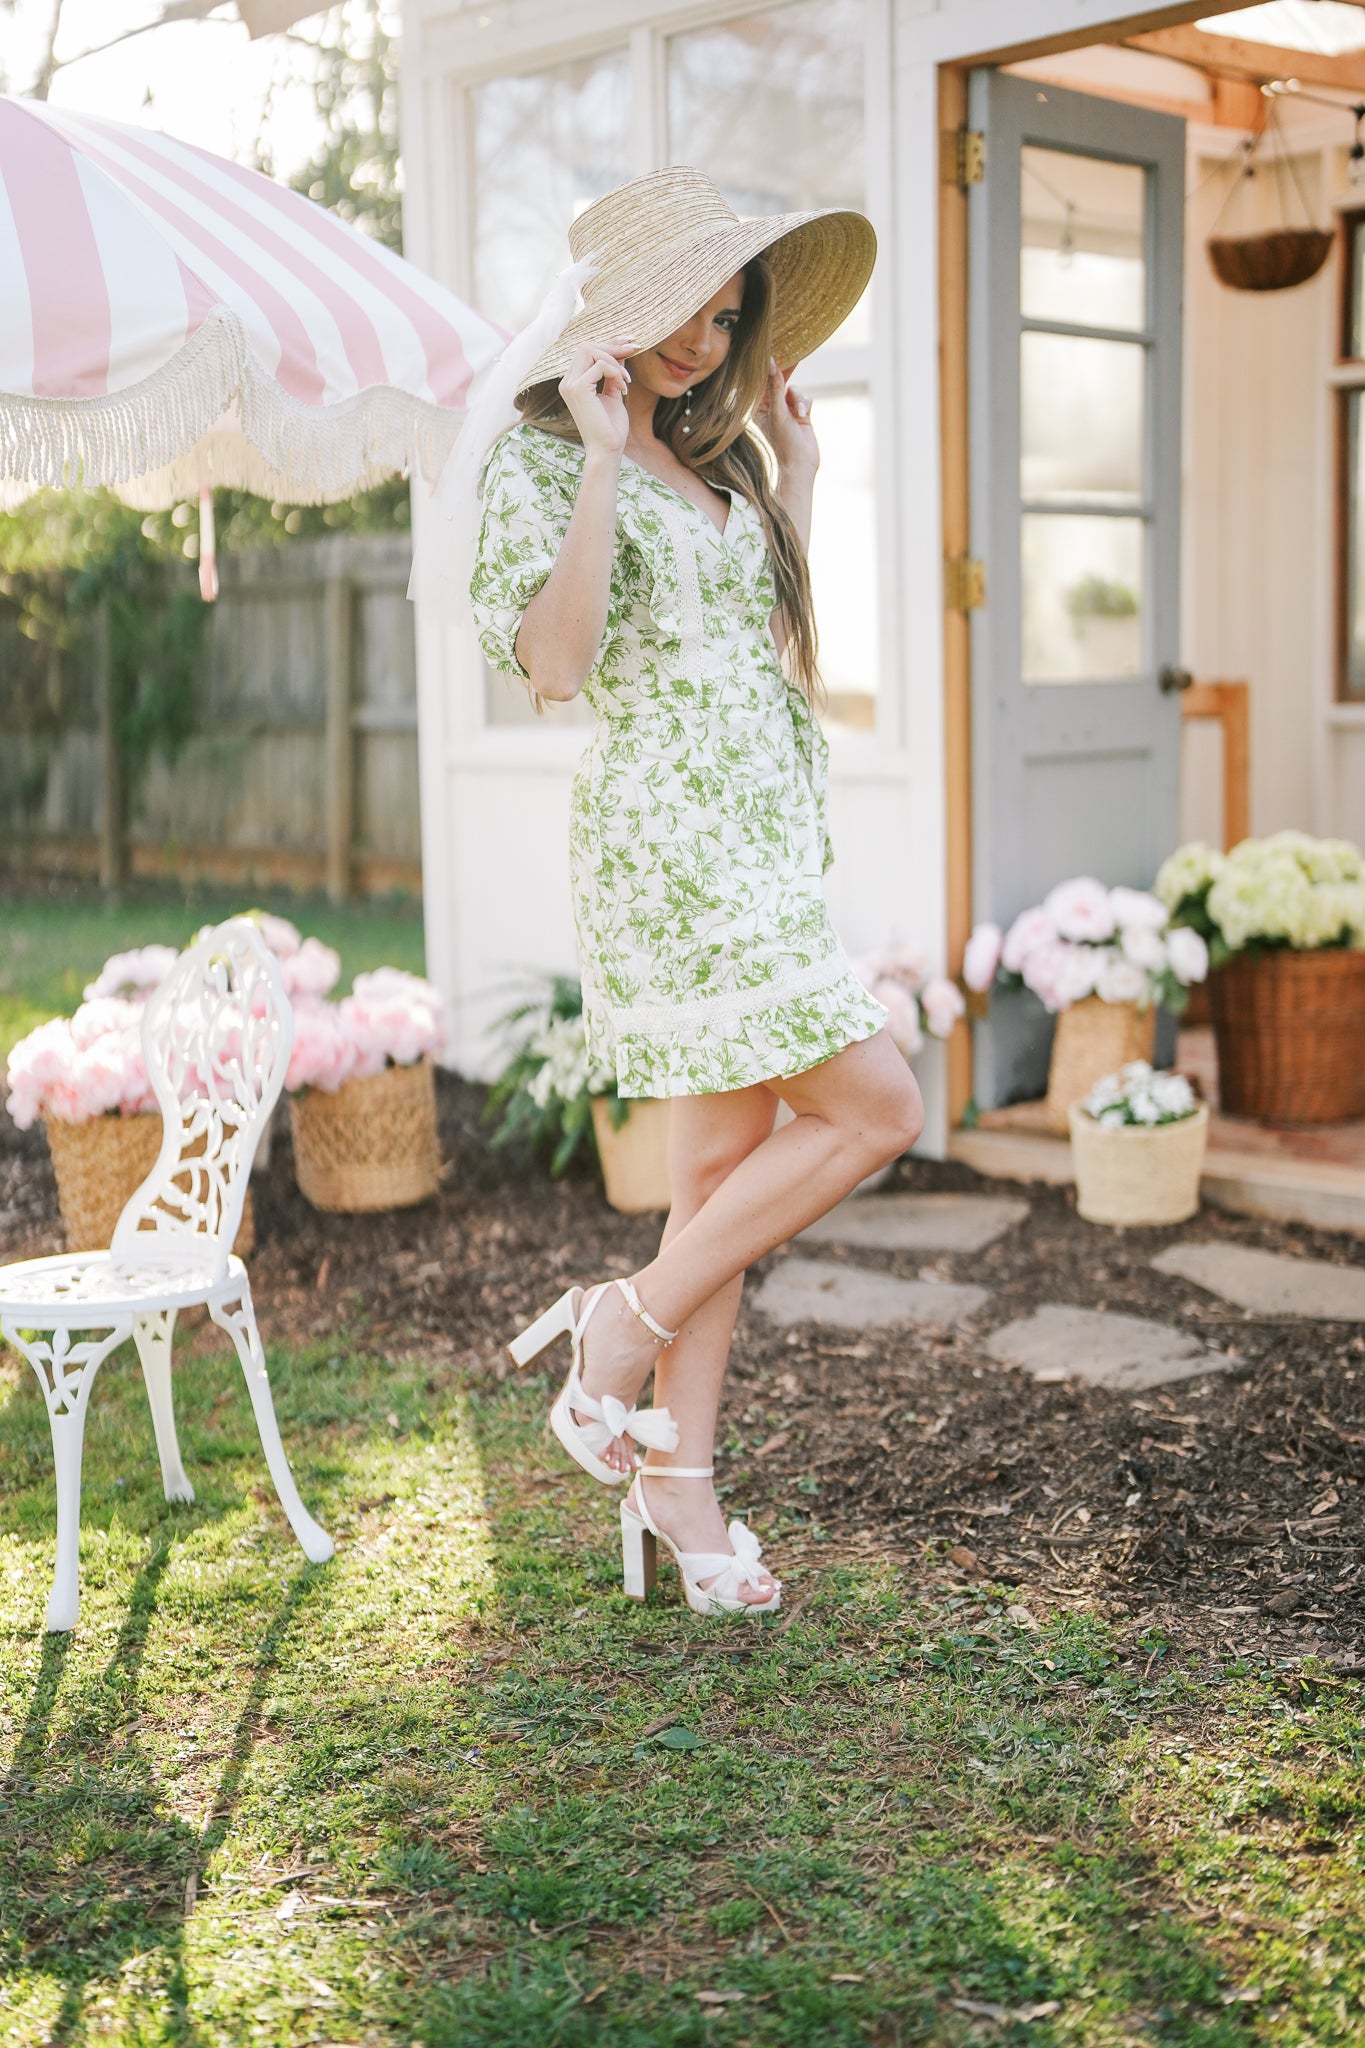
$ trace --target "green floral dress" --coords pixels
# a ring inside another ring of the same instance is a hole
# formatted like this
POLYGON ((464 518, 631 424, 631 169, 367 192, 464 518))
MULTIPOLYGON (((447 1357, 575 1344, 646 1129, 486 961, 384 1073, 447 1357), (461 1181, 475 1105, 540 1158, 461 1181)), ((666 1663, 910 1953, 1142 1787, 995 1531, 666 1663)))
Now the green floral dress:
MULTIPOLYGON (((787 682, 769 629, 776 589, 760 517, 749 501, 734 497, 723 536, 704 511, 627 459, 619 472, 617 537, 606 628, 583 693, 597 720, 571 789, 570 861, 589 1047, 614 1070, 624 1098, 707 1094, 801 1073, 880 1029, 887 1013, 858 983, 829 921, 821 878, 832 857, 825 824, 827 743, 801 692, 787 682)), ((513 646, 527 605, 551 571, 576 501, 584 458, 581 447, 522 424, 496 442, 485 469, 483 515, 471 598, 482 647, 496 668, 523 677, 513 646)))

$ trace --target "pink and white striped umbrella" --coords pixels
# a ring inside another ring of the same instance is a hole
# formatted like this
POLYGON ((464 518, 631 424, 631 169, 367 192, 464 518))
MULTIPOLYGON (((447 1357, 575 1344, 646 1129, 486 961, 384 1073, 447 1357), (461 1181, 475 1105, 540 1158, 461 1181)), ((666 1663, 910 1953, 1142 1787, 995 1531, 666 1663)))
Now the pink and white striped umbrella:
POLYGON ((473 375, 500 352, 505 335, 423 272, 309 200, 248 169, 158 133, 41 103, 0 96, 0 487, 108 484, 130 503, 152 509, 230 485, 291 503, 339 500, 408 468, 434 480, 455 436, 473 375))

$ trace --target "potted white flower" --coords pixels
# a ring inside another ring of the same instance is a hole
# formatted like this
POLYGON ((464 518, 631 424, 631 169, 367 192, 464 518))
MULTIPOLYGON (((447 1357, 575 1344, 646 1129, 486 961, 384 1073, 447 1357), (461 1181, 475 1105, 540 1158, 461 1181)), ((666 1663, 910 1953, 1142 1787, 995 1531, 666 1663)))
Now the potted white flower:
POLYGON ((625 1100, 617 1096, 614 1072, 589 1054, 583 1020, 581 986, 573 976, 551 976, 547 988, 517 1005, 501 1019, 499 1028, 513 1039, 514 1051, 491 1089, 485 1116, 495 1125, 494 1146, 515 1145, 547 1156, 551 1175, 559 1176, 591 1135, 601 1165, 608 1203, 625 1214, 667 1209, 671 1199, 667 1160, 668 1102, 664 1099, 625 1100))
POLYGON ((1188 1000, 1188 988, 1206 976, 1209 952, 1195 930, 1170 928, 1168 906, 1151 893, 1082 877, 1056 885, 1040 905, 1024 910, 1004 933, 993 923, 976 927, 964 956, 963 980, 970 991, 984 997, 993 986, 1028 988, 1056 1018, 1046 1099, 1049 1124, 1060 1133, 1067 1131, 1070 1108, 1100 1078, 1133 1061, 1152 1058, 1157 1007, 1163 1005, 1178 1015, 1188 1000))
POLYGON ((1198 1101, 1188 1080, 1180 1074, 1155 1072, 1146 1061, 1134 1061, 1095 1083, 1081 1102, 1072 1105, 1069 1118, 1078 1212, 1087 1221, 1114 1226, 1149 1226, 1179 1223, 1196 1213, 1209 1118, 1208 1106, 1198 1101))
POLYGON ((1247 839, 1225 855, 1197 841, 1182 847, 1161 866, 1155 888, 1172 915, 1172 937, 1184 930, 1208 944, 1213 967, 1208 994, 1218 1051, 1221 1107, 1231 1113, 1270 1120, 1325 1122, 1365 1117, 1365 856, 1350 843, 1286 831, 1265 839, 1247 839))

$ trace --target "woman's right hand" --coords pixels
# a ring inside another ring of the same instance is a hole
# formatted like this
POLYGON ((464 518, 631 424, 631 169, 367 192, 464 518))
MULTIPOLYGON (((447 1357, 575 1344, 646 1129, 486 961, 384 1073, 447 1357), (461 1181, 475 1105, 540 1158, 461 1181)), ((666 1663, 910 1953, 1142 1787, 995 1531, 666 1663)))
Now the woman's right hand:
POLYGON ((629 425, 625 396, 630 380, 625 359, 637 349, 632 341, 620 341, 611 345, 582 344, 576 349, 558 388, 575 422, 584 448, 620 455, 625 449, 629 425))

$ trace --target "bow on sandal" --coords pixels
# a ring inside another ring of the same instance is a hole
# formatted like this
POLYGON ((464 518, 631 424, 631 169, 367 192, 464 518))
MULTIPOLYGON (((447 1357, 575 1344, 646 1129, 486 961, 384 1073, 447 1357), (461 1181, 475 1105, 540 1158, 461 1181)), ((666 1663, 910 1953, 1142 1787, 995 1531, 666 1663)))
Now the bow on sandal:
MULTIPOLYGON (((620 1505, 623 1558, 623 1584, 626 1595, 642 1601, 657 1582, 657 1542, 662 1541, 673 1555, 682 1579, 685 1598, 692 1611, 704 1615, 741 1612, 763 1614, 775 1612, 781 1605, 781 1583, 775 1579, 767 1598, 755 1602, 740 1598, 740 1588, 761 1591, 765 1575, 760 1567, 761 1549, 758 1539, 742 1520, 731 1520, 727 1531, 733 1550, 729 1553, 682 1552, 657 1526, 646 1502, 642 1474, 635 1474, 634 1487, 638 1510, 626 1498, 620 1505), (703 1588, 701 1579, 712 1581, 703 1588)), ((715 1469, 671 1466, 665 1468, 669 1478, 712 1478, 715 1469)))
POLYGON ((594 1311, 612 1284, 620 1290, 629 1307, 662 1345, 672 1341, 678 1332, 667 1330, 646 1312, 630 1279, 616 1279, 586 1291, 572 1287, 554 1305, 507 1346, 516 1365, 525 1366, 561 1334, 570 1336, 572 1358, 568 1375, 550 1413, 550 1427, 565 1450, 590 1475, 609 1486, 619 1484, 631 1475, 608 1464, 600 1454, 621 1437, 668 1453, 677 1448, 678 1429, 667 1408, 638 1409, 607 1393, 599 1400, 584 1391, 580 1374, 583 1336, 594 1311), (590 1420, 581 1423, 576 1416, 585 1414, 590 1420))

